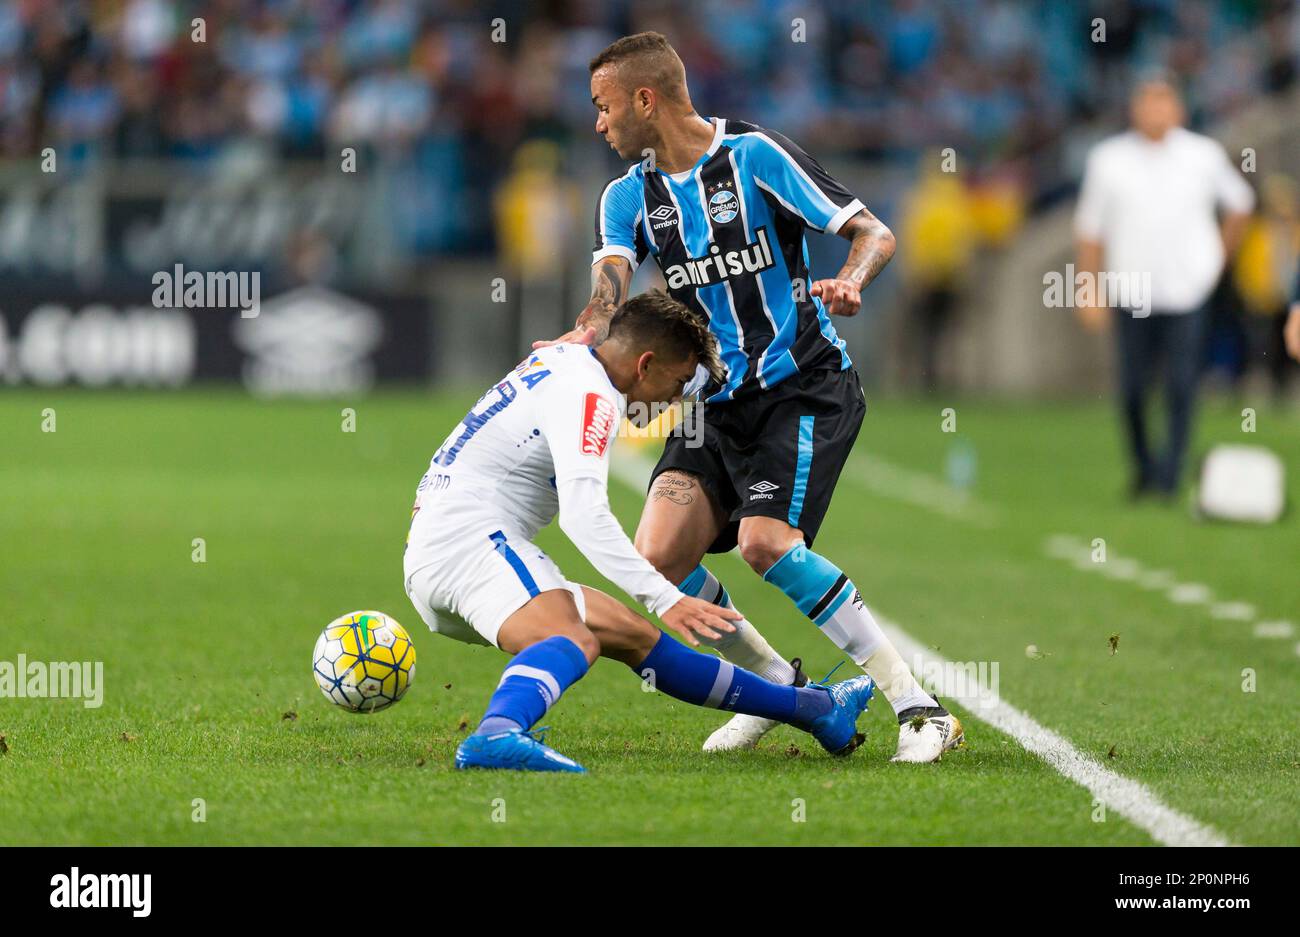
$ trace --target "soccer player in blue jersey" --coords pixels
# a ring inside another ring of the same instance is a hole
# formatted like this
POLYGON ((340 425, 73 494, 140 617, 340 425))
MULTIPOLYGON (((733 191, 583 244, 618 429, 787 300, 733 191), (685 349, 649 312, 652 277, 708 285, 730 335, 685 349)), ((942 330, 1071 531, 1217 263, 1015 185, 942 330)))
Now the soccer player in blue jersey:
MULTIPOLYGON (((872 677, 895 709, 900 727, 896 761, 931 762, 962 741, 961 723, 920 686, 839 566, 811 549, 866 411, 859 378, 829 316, 857 314, 864 290, 895 251, 892 232, 806 153, 783 135, 751 123, 698 115, 691 103, 682 62, 662 34, 648 32, 621 38, 592 59, 590 90, 597 113, 595 129, 622 158, 640 160, 604 187, 597 206, 592 299, 563 340, 600 344, 615 311, 627 296, 635 267, 650 255, 662 270, 670 294, 700 316, 718 339, 726 375, 706 385, 702 446, 674 432, 656 467, 636 538, 637 549, 685 593, 734 609, 727 592, 700 560, 738 545, 745 561, 792 602, 872 677), (851 242, 847 260, 835 278, 812 281, 804 231, 834 231, 851 242)), ((743 619, 714 646, 728 660, 779 682, 800 684, 804 676, 743 619)), ((738 715, 706 741, 706 750, 752 747, 775 722, 738 715)))

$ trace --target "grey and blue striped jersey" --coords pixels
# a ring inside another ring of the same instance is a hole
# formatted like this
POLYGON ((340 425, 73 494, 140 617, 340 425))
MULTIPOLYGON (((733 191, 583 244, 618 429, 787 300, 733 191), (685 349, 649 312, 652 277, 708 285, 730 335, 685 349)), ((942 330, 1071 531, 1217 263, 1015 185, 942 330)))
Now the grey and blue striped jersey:
POLYGON ((710 388, 709 402, 725 401, 757 393, 803 371, 850 368, 851 361, 819 297, 810 296, 811 281, 805 227, 834 233, 864 206, 803 150, 780 134, 749 123, 714 118, 715 134, 708 150, 692 169, 672 175, 636 164, 606 185, 597 204, 593 264, 610 255, 626 257, 635 267, 650 253, 664 274, 670 294, 705 318, 718 340, 727 375, 723 386, 710 388))

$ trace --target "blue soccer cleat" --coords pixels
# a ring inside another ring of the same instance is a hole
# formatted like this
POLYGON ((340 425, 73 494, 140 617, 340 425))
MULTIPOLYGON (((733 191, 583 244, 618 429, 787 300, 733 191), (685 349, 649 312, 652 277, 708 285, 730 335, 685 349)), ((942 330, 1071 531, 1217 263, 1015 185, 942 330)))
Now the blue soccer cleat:
POLYGON ((587 773, 581 765, 551 748, 529 732, 513 729, 506 731, 467 737, 458 747, 455 757, 456 769, 468 769, 472 768, 580 773, 587 773))
POLYGON ((857 732, 856 720, 867 708, 875 687, 874 681, 866 674, 828 686, 811 683, 807 685, 829 693, 835 705, 830 712, 814 721, 809 731, 826 750, 833 755, 841 756, 848 755, 860 745, 865 736, 857 732))

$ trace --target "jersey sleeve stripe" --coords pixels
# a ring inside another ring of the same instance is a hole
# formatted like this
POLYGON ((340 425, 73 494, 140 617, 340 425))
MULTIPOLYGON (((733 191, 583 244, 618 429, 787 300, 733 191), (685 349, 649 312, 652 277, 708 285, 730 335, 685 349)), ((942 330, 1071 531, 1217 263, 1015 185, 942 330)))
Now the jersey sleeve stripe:
POLYGON ((753 180, 758 187, 771 195, 785 208, 797 217, 803 218, 803 214, 793 205, 778 192, 755 176, 753 180))
POLYGON ((865 205, 860 200, 856 198, 833 216, 823 230, 828 233, 836 234, 845 222, 859 212, 865 209, 865 205))
POLYGON ((622 257, 628 260, 634 272, 639 265, 635 251, 620 245, 608 245, 594 252, 592 259, 593 267, 603 259, 610 256, 615 256, 622 257))
POLYGON ((775 150, 790 166, 808 187, 815 199, 819 199, 823 204, 824 210, 829 214, 833 214, 840 208, 808 174, 798 160, 766 134, 761 132, 755 132, 753 136, 765 142, 775 150))

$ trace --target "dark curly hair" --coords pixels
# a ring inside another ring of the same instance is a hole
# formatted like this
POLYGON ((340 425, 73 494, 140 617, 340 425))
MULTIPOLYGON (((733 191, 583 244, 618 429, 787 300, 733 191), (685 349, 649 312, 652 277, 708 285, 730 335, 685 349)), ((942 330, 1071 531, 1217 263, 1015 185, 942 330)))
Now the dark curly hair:
POLYGON ((677 360, 685 360, 693 354, 716 381, 724 377, 724 369, 719 357, 717 342, 704 321, 695 313, 660 289, 654 289, 629 298, 615 313, 610 322, 607 340, 621 340, 633 347, 649 348, 677 360))

